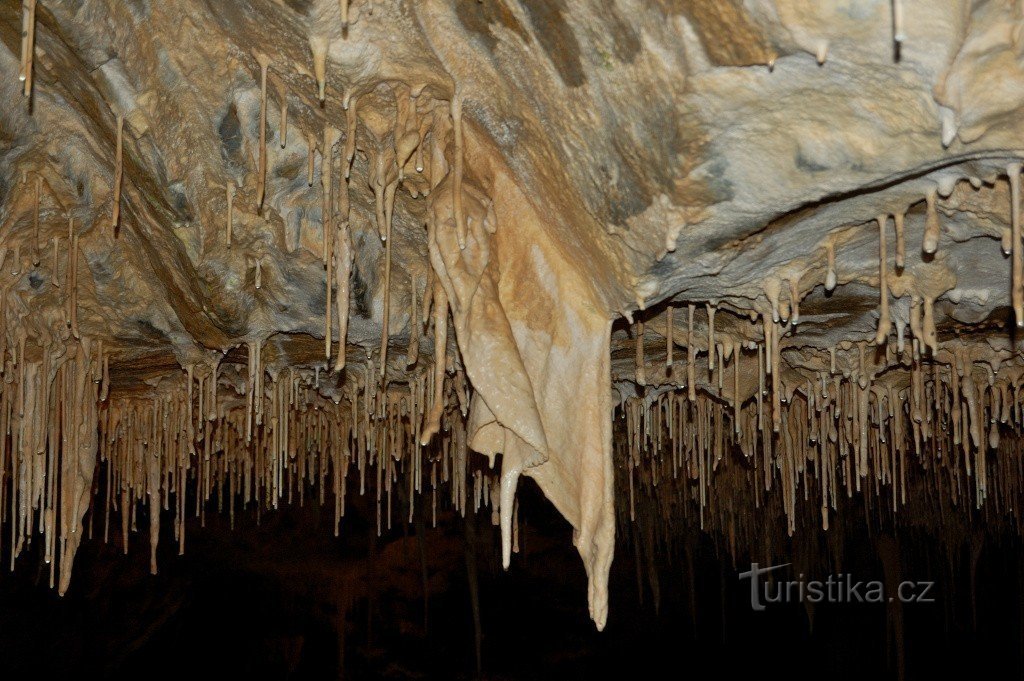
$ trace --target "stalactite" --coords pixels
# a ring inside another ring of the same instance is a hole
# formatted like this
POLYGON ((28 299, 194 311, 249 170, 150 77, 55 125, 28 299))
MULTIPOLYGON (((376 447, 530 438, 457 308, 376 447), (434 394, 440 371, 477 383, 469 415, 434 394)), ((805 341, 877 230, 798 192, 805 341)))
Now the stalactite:
POLYGON ((645 329, 643 321, 637 321, 634 326, 635 346, 635 379, 638 385, 642 386, 647 385, 645 352, 644 343, 645 329))
POLYGON ((898 212, 893 215, 896 241, 895 264, 896 273, 900 273, 904 270, 905 264, 905 244, 904 231, 905 213, 898 212))
POLYGON ((772 320, 776 323, 780 322, 782 318, 780 310, 779 299, 781 291, 781 281, 776 277, 771 277, 766 280, 764 285, 765 295, 771 307, 772 320))
POLYGON ((693 326, 695 309, 695 305, 691 303, 688 307, 687 353, 687 374, 688 398, 690 402, 696 401, 696 374, 695 370, 696 358, 696 349, 694 343, 693 326))
POLYGON ((23 96, 30 97, 32 93, 33 83, 33 64, 35 48, 36 0, 23 0, 23 18, 21 50, 22 54, 22 66, 19 76, 23 84, 23 96))
POLYGON ((329 126, 324 127, 324 142, 323 157, 321 169, 322 193, 322 228, 323 236, 322 254, 323 264, 327 266, 331 251, 331 243, 333 235, 333 167, 334 161, 333 148, 336 140, 337 130, 329 126))
POLYGON ((827 256, 827 270, 825 282, 825 290, 830 292, 834 290, 837 284, 837 277, 835 267, 835 246, 834 241, 830 239, 826 244, 827 256))
POLYGON ((80 338, 78 323, 78 305, 79 293, 78 276, 79 244, 79 236, 76 231, 72 237, 69 254, 69 261, 71 275, 70 290, 70 326, 72 334, 75 338, 80 338))
POLYGON ((893 35, 893 41, 898 44, 902 44, 905 39, 904 26, 904 18, 902 0, 892 0, 893 35))
POLYGON ((380 347, 380 375, 383 379, 386 375, 387 363, 388 343, 390 335, 390 309, 391 287, 392 252, 393 240, 391 236, 391 216, 389 211, 386 221, 384 264, 383 302, 382 317, 382 327, 380 347))
POLYGON ((326 74, 327 60, 329 44, 327 38, 320 36, 313 36, 310 40, 310 44, 313 57, 314 73, 317 84, 318 92, 318 99, 323 107, 326 97, 326 74))
POLYGON ((789 320, 791 325, 795 326, 799 323, 800 315, 800 305, 801 297, 799 285, 799 275, 794 275, 789 278, 790 309, 791 307, 789 320))
POLYGON ((874 340, 875 344, 880 346, 885 344, 892 328, 889 311, 889 302, 887 264, 888 253, 887 249, 886 230, 889 215, 880 215, 877 219, 879 234, 879 319, 876 335, 874 340))
POLYGON ((445 367, 447 348, 447 332, 448 298, 443 286, 435 279, 433 290, 434 363, 433 378, 434 392, 430 410, 425 419, 421 432, 421 444, 426 446, 440 428, 440 420, 443 410, 443 398, 445 367))
MULTIPOLYGON (((429 202, 414 203, 449 179, 452 184, 431 198, 451 200, 459 246, 464 249, 476 216, 473 184, 499 186, 504 179, 482 160, 488 146, 466 146, 461 89, 447 105, 408 85, 350 80, 342 100, 346 118, 343 182, 335 188, 335 147, 340 133, 325 124, 321 166, 326 358, 305 366, 309 353, 285 345, 309 330, 299 323, 278 335, 262 321, 228 334, 234 341, 174 345, 176 354, 209 350, 216 360, 189 359, 185 377, 125 377, 138 357, 119 334, 117 315, 106 315, 103 239, 83 246, 70 218, 63 275, 56 236, 49 283, 22 268, 28 193, 4 225, 17 236, 0 245, 0 267, 14 250, 0 315, 8 330, 0 339, 0 371, 0 507, 10 514, 11 560, 41 532, 43 560, 65 585, 65 556, 77 544, 98 448, 102 456, 105 536, 110 515, 122 523, 122 542, 148 518, 151 567, 155 570, 162 509, 175 509, 173 533, 184 550, 186 498, 200 516, 214 495, 233 520, 237 508, 268 509, 333 485, 336 533, 350 475, 359 475, 359 492, 376 496, 378 534, 392 523, 392 505, 406 504, 413 519, 416 495, 430 486, 435 519, 437 487, 449 486, 449 509, 464 515, 489 506, 501 529, 503 563, 516 546, 515 482, 522 470, 508 453, 499 480, 471 460, 468 405, 475 396, 459 355, 448 358, 448 281, 431 269, 421 283, 412 232, 398 228, 422 217, 429 202), (352 276, 357 245, 366 227, 364 172, 375 194, 383 252, 383 278, 366 285, 384 296, 379 356, 357 330, 367 356, 345 370, 351 289, 366 282, 352 276), (391 323, 392 277, 405 272, 410 278, 409 342, 403 375, 387 382, 391 323), (364 140, 356 184, 351 186, 359 122, 353 88, 365 86, 364 140), (380 93, 395 92, 397 111, 390 137, 380 114, 380 93), (433 365, 425 368, 428 346, 420 346, 433 321, 433 365), (79 288, 79 258, 98 275, 79 288), (242 352, 227 350, 231 342, 247 344, 248 367, 238 366, 242 352), (39 314, 38 301, 57 301, 56 315, 39 314), (338 352, 329 375, 336 314, 338 352), (403 221, 393 226, 397 192, 403 221), (79 330, 79 295, 87 313, 79 330)), ((688 297, 686 400, 674 366, 674 307, 665 309, 665 371, 646 368, 645 319, 611 333, 613 381, 629 377, 629 341, 635 339, 635 378, 642 390, 620 389, 614 464, 623 467, 639 562, 651 561, 650 544, 673 541, 660 523, 680 512, 732 552, 774 515, 785 516, 788 537, 810 518, 826 527, 851 506, 843 499, 860 493, 866 518, 894 523, 934 500, 954 507, 1016 518, 1020 363, 1014 344, 976 344, 949 313, 960 292, 945 282, 947 258, 904 274, 904 213, 896 213, 895 274, 888 276, 886 216, 879 216, 879 320, 872 349, 860 321, 855 342, 840 339, 826 313, 814 280, 805 282, 812 329, 799 333, 802 275, 821 276, 820 251, 772 260, 760 300, 756 290, 708 292, 700 286, 651 291, 648 301, 688 297), (700 374, 694 323, 696 304, 707 309, 707 372, 700 374), (745 298, 757 312, 732 314, 745 298), (943 344, 938 343, 936 321, 944 325, 943 344), (896 322, 896 351, 887 341, 896 322), (906 323, 914 336, 904 350, 906 323), (769 397, 772 429, 763 405, 769 397)), ((274 295, 307 278, 291 276, 306 254, 288 263, 274 256, 273 216, 264 231, 248 229, 234 264, 252 265, 256 291, 262 289, 262 258, 271 258, 267 290, 258 295, 261 311, 288 310, 274 295)), ((857 227, 845 224, 809 248, 826 248, 825 290, 837 288, 835 248, 849 243, 844 304, 871 275, 856 258, 863 239, 848 239, 857 227)), ((280 93, 280 146, 287 146, 288 92, 262 56, 257 205, 262 211, 267 193, 267 78, 280 93)), ((1024 317, 1018 162, 1009 166, 1012 226, 1004 236, 1012 261, 1012 301, 1018 326, 1024 317)), ((181 238, 182 253, 155 250, 159 257, 194 258, 193 244, 163 204, 152 218, 132 202, 130 215, 181 238)), ((928 194, 923 251, 934 254, 941 236, 936 196, 959 198, 945 179, 928 194)), ((118 114, 112 224, 118 230, 123 169, 123 116, 118 114)), ((329 41, 311 40, 319 100, 324 105, 329 41)), ((40 198, 46 168, 36 169, 33 214, 36 265, 43 249, 40 198)), ((25 0, 22 75, 31 75, 31 20, 25 0)), ((288 197, 290 217, 308 221, 311 193, 288 197)), ((227 178, 226 246, 232 247, 235 179, 227 178)), ((280 169, 301 185, 302 161, 282 154, 280 169)), ((307 184, 315 182, 316 138, 307 137, 307 184)), ((76 190, 46 182, 56 208, 76 190)), ((156 283, 180 289, 181 272, 157 272, 156 283)), ((492 255, 509 243, 501 231, 492 243, 470 244, 487 251, 492 255)), ((894 39, 900 39, 900 0, 893 0, 894 39)), ((150 157, 140 127, 139 163, 150 157)), ((507 286, 505 263, 498 263, 499 285, 507 286)), ((108 261, 118 268, 123 254, 115 248, 108 261)), ((327 120, 327 107, 303 120, 327 120)), ((227 272, 231 286, 249 272, 227 272)), ((348 0, 338 0, 347 29, 348 0)), ((206 277, 209 262, 188 271, 206 277)), ((133 183, 136 199, 152 193, 133 183)), ((820 41, 819 61, 824 63, 828 43, 820 41)), ((148 104, 131 117, 150 115, 148 104)))
POLYGON ((936 252, 940 235, 940 223, 936 207, 937 193, 937 189, 933 188, 926 193, 926 220, 922 245, 922 249, 925 254, 933 254, 936 252))
MULTIPOLYGON (((350 232, 350 223, 348 217, 348 210, 344 209, 342 213, 335 245, 335 255, 336 299, 338 323, 338 351, 334 366, 335 371, 340 371, 345 367, 348 330, 350 295, 350 281, 353 259, 353 248, 350 232)), ((343 187, 347 180, 342 180, 343 187)))
POLYGON ((707 303, 706 307, 708 318, 708 367, 709 371, 715 371, 715 343, 714 320, 716 309, 713 305, 707 303))
POLYGON ((328 251, 326 259, 325 294, 325 322, 324 345, 325 359, 330 363, 332 344, 332 334, 333 324, 332 315, 333 311, 332 302, 332 296, 334 284, 332 273, 334 262, 333 254, 328 251))
POLYGON ((933 308, 934 304, 934 298, 929 295, 924 296, 922 331, 924 344, 931 348, 933 355, 938 352, 937 332, 935 324, 933 308))
POLYGON ((829 43, 825 40, 820 40, 816 48, 815 57, 819 66, 824 65, 827 59, 829 48, 829 43))
POLYGON ((1012 274, 1011 281, 1012 303, 1017 328, 1024 328, 1024 249, 1021 242, 1021 219, 1020 212, 1021 190, 1020 185, 1021 163, 1012 163, 1007 168, 1011 190, 1011 236, 1012 274))
POLYGON ((357 112, 358 98, 352 98, 351 102, 346 109, 346 122, 345 165, 344 175, 346 180, 350 180, 351 168, 355 156, 358 119, 357 112))

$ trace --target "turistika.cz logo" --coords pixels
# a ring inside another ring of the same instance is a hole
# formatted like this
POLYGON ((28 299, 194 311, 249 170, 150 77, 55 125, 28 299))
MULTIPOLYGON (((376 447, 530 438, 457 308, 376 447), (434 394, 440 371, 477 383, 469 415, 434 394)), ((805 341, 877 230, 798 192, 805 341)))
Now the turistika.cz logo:
POLYGON ((848 573, 831 574, 825 579, 808 579, 801 573, 794 579, 761 579, 764 575, 789 566, 789 563, 764 567, 753 561, 750 570, 739 574, 739 579, 750 579, 751 608, 756 611, 764 611, 767 604, 799 603, 869 603, 899 602, 904 603, 931 603, 935 601, 933 592, 934 581, 901 581, 896 586, 896 594, 886 594, 884 582, 878 580, 866 581, 858 580, 848 573))

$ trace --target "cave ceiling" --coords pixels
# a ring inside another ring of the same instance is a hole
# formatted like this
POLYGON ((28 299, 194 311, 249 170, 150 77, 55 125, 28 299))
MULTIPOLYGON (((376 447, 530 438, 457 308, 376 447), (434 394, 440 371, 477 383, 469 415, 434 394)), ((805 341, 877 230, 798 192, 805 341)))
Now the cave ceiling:
POLYGON ((518 477, 531 476, 569 523, 590 578, 591 616, 603 627, 616 523, 635 521, 634 483, 658 501, 651 512, 669 518, 688 502, 713 509, 718 527, 750 527, 759 513, 727 510, 718 499, 778 494, 783 530, 793 533, 812 459, 818 524, 836 514, 835 487, 889 486, 913 507, 913 468, 960 449, 944 491, 979 507, 990 499, 986 471, 999 475, 999 432, 1017 428, 1021 357, 1017 326, 1024 318, 1019 212, 1024 92, 1024 4, 1008 0, 544 0, 3 0, 0 11, 0 289, 5 512, 17 548, 40 530, 65 582, 92 498, 103 477, 127 503, 154 494, 173 506, 191 484, 206 494, 227 479, 266 505, 276 505, 293 476, 318 481, 343 498, 344 473, 376 467, 376 488, 453 486, 448 499, 457 509, 490 504, 510 560, 518 477), (499 471, 465 472, 471 451, 500 459, 499 471), (655 457, 663 430, 682 443, 655 457), (708 503, 715 474, 727 481, 708 503))

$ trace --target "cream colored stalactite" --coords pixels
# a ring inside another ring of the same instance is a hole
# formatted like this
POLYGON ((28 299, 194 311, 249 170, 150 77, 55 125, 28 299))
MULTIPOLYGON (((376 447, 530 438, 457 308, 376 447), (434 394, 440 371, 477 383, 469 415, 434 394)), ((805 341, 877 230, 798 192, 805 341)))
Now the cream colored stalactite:
POLYGON ((332 344, 333 311, 332 294, 334 285, 333 276, 333 271, 334 259, 332 253, 328 253, 326 266, 325 287, 325 326, 324 345, 325 359, 330 363, 332 344))
POLYGON ((687 354, 687 372, 688 400, 693 403, 696 399, 696 373, 695 369, 696 361, 696 351, 693 332, 695 308, 695 304, 688 304, 687 354))
POLYGON ((69 390, 68 402, 68 437, 64 444, 67 448, 62 456, 61 493, 61 570, 58 592, 63 595, 69 586, 73 559, 83 535, 82 519, 88 509, 98 448, 97 386, 89 377, 89 349, 86 343, 79 343, 75 360, 74 380, 65 382, 69 390))
POLYGON ((344 176, 347 181, 351 176, 351 169, 355 155, 358 120, 357 110, 358 98, 352 97, 350 104, 345 108, 346 116, 346 124, 345 163, 344 176))
POLYGON ((741 411, 742 400, 740 396, 740 364, 742 352, 742 348, 738 346, 733 350, 733 392, 732 396, 734 432, 739 439, 742 436, 740 415, 741 411))
POLYGON ((425 148, 426 148, 427 135, 431 133, 431 117, 423 116, 420 122, 419 136, 421 141, 416 148, 414 160, 414 167, 416 172, 421 174, 425 172, 426 166, 424 159, 425 148))
POLYGON ((643 386, 647 384, 646 370, 645 349, 644 345, 645 327, 643 321, 637 321, 634 325, 635 347, 635 379, 638 385, 643 386))
POLYGON ((815 57, 819 66, 824 65, 827 59, 830 46, 828 40, 819 40, 816 48, 815 57))
POLYGON ((918 341, 918 345, 923 344, 924 338, 921 317, 922 306, 920 297, 916 294, 912 294, 909 309, 909 324, 913 338, 918 341))
POLYGON ((332 264, 332 252, 334 231, 333 222, 333 150, 337 132, 332 126, 325 126, 323 134, 323 152, 321 168, 322 200, 322 261, 327 273, 325 281, 326 291, 325 326, 325 355, 329 360, 331 351, 332 337, 332 320, 331 291, 334 283, 331 276, 332 264))
POLYGON ((922 330, 923 336, 923 342, 930 348, 934 356, 938 351, 937 331, 934 319, 934 297, 926 295, 924 297, 922 330))
POLYGON ((757 421, 757 428, 759 432, 764 430, 763 400, 765 393, 765 384, 766 374, 764 352, 764 344, 757 344, 758 358, 757 357, 758 368, 758 387, 756 397, 757 421))
POLYGON ((414 153, 420 146, 421 138, 419 129, 420 123, 417 113, 417 100, 415 96, 411 96, 406 88, 402 87, 397 89, 395 93, 398 111, 393 136, 393 144, 398 170, 398 182, 405 182, 405 167, 414 153))
POLYGON ((121 194, 123 178, 123 136, 124 118, 122 114, 118 114, 116 120, 116 143, 112 206, 112 216, 111 223, 112 229, 115 233, 119 225, 120 217, 120 212, 121 194))
POLYGON ((877 219, 879 234, 879 320, 874 343, 878 346, 885 344, 892 327, 889 310, 889 302, 887 260, 888 254, 886 232, 888 220, 888 215, 880 215, 877 219))
POLYGON ((257 387, 258 355, 259 351, 258 344, 253 341, 247 342, 248 356, 246 395, 245 441, 248 443, 252 441, 254 414, 257 387))
POLYGON ((327 38, 322 36, 315 36, 310 39, 311 52, 313 57, 314 73, 318 89, 318 98, 322 105, 325 102, 326 94, 326 78, 327 56, 329 44, 327 38))
MULTIPOLYGON (((28 5, 31 0, 22 0, 22 5, 20 43, 20 58, 18 76, 19 82, 24 83, 26 79, 26 58, 28 51, 28 41, 29 23, 30 15, 28 11, 28 5)), ((23 94, 24 84, 20 88, 23 94)))
POLYGON ((22 65, 19 77, 23 84, 22 92, 25 97, 31 96, 33 84, 33 66, 35 46, 36 0, 23 0, 23 16, 21 50, 22 54, 22 65))
MULTIPOLYGON (((144 447, 143 453, 146 482, 146 497, 148 502, 150 563, 150 575, 156 575, 158 570, 157 561, 157 553, 160 531, 161 501, 162 491, 161 441, 150 441, 144 447)), ((154 400, 152 420, 153 424, 166 422, 162 413, 163 400, 154 400)), ((163 440, 163 428, 158 428, 154 430, 161 435, 159 440, 163 440)))
POLYGON ((110 384, 109 361, 109 353, 104 353, 100 385, 100 401, 105 402, 108 400, 110 384))
POLYGON ((893 39, 894 42, 901 46, 906 37, 904 29, 904 17, 903 4, 902 0, 892 0, 893 39))
POLYGON ((826 291, 830 292, 834 290, 837 284, 837 276, 835 266, 835 244, 833 239, 829 239, 826 244, 827 262, 826 278, 824 283, 826 291))
POLYGON ((922 245, 922 249, 925 254, 934 254, 937 249, 940 236, 940 231, 941 227, 936 206, 937 194, 937 189, 933 188, 926 193, 926 220, 922 245))
POLYGON ((433 291, 434 361, 433 379, 434 392, 430 410, 427 414, 421 433, 421 445, 426 446, 440 428, 440 422, 444 407, 443 400, 444 381, 447 350, 447 338, 448 296, 440 282, 434 281, 433 291))
POLYGON ((799 285, 799 275, 794 274, 790 277, 789 282, 790 308, 791 307, 789 318, 790 323, 795 326, 799 323, 800 315, 800 307, 801 297, 799 285))
POLYGON ((270 59, 264 55, 260 54, 255 56, 260 68, 260 103, 259 126, 259 154, 257 174, 257 195, 256 199, 258 212, 262 212, 266 191, 266 181, 268 160, 267 153, 267 81, 270 59))
MULTIPOLYGON (((340 219, 333 249, 334 253, 334 264, 337 290, 336 299, 339 333, 339 350, 335 363, 335 370, 340 371, 345 366, 350 293, 349 282, 353 258, 353 253, 350 232, 350 216, 351 208, 347 160, 346 165, 339 187, 338 207, 340 219)), ((346 138, 346 148, 350 142, 346 138)), ((354 136, 354 131, 348 133, 354 136)))
POLYGON ((782 318, 779 301, 781 290, 781 281, 776 277, 769 277, 764 284, 764 291, 771 308, 771 317, 774 323, 779 323, 782 318))
POLYGON ((1020 206, 1021 198, 1020 176, 1021 172, 1021 163, 1012 163, 1007 168, 1011 190, 1011 251, 1012 261, 1011 292, 1016 326, 1024 329, 1024 247, 1022 243, 1020 206))
POLYGON ((72 238, 69 254, 71 276, 70 293, 70 327, 72 335, 76 338, 80 338, 78 323, 78 304, 79 294, 78 271, 79 267, 78 263, 79 257, 79 236, 76 231, 72 238))
MULTIPOLYGON (((346 361, 346 349, 350 299, 350 281, 353 259, 353 248, 350 232, 350 225, 347 209, 343 209, 335 245, 335 281, 337 289, 336 298, 338 325, 338 351, 334 365, 335 371, 340 371, 344 368, 346 361)), ((347 181, 341 181, 343 195, 347 195, 347 181)))
POLYGON ((386 241, 386 229, 385 225, 386 221, 385 208, 386 184, 386 174, 387 170, 385 157, 383 153, 377 153, 373 160, 374 166, 370 178, 371 189, 374 195, 375 207, 375 221, 378 232, 378 236, 382 241, 386 241))
POLYGON ((715 359, 716 354, 715 349, 716 345, 715 341, 714 322, 716 308, 708 302, 706 308, 708 319, 708 369, 713 372, 716 366, 715 359))
POLYGON ((436 189, 448 174, 450 169, 445 154, 445 140, 447 136, 447 132, 451 124, 448 114, 440 107, 435 107, 432 113, 429 156, 427 163, 427 170, 426 174, 432 191, 436 189))
POLYGON ((386 375, 388 346, 390 334, 390 313, 392 254, 393 239, 391 239, 391 218, 390 210, 386 222, 385 247, 384 264, 385 268, 382 313, 382 328, 380 346, 380 375, 383 379, 386 375))
POLYGON ((781 347, 780 328, 778 324, 770 323, 772 339, 772 351, 771 355, 772 367, 772 394, 773 428, 777 433, 781 424, 781 396, 783 388, 781 370, 781 347))

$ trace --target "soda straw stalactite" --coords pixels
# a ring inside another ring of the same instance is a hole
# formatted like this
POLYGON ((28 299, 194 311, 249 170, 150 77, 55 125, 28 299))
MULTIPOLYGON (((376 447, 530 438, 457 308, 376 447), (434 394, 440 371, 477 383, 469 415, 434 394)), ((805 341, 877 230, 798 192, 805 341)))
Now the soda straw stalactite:
POLYGON ((1011 235, 1012 239, 1010 251, 1012 259, 1011 294, 1016 326, 1024 329, 1024 252, 1021 241, 1021 223, 1020 208, 1021 194, 1020 185, 1021 163, 1013 163, 1006 168, 1011 188, 1011 235))
POLYGON ((33 76, 35 45, 36 17, 36 0, 23 0, 23 11, 21 49, 21 68, 19 77, 23 84, 22 92, 25 97, 31 97, 33 86, 33 76))
POLYGON ((892 326, 889 311, 888 275, 887 262, 888 258, 886 232, 888 215, 882 215, 877 218, 879 237, 879 268, 878 272, 879 280, 879 319, 874 343, 880 346, 885 343, 892 326))

